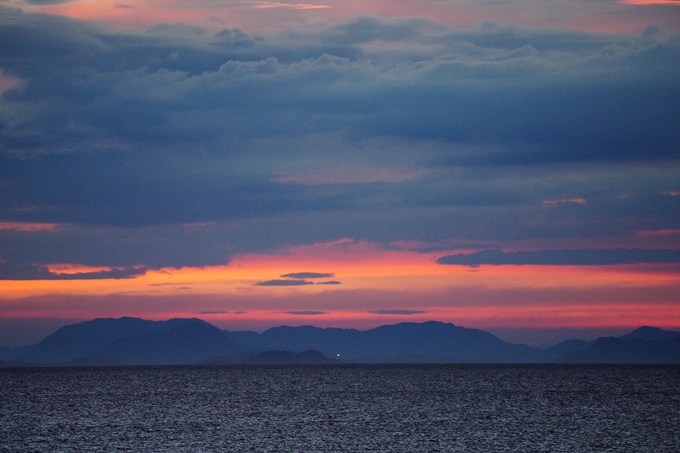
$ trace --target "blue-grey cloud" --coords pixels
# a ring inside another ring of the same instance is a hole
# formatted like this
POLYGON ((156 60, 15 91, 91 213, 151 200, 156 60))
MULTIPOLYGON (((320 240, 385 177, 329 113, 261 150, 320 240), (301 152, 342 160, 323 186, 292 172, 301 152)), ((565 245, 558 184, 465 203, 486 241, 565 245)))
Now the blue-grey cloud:
POLYGON ((407 315, 422 314, 427 312, 420 310, 415 310, 387 309, 381 309, 383 310, 370 311, 368 312, 373 314, 388 315, 407 315))
POLYGON ((276 279, 272 280, 257 282, 254 286, 302 286, 315 284, 313 282, 302 280, 279 280, 276 279))
POLYGON ((328 281, 316 282, 316 284, 323 285, 338 285, 342 284, 342 282, 335 280, 332 280, 328 281))
POLYGON ((225 29, 214 34, 212 43, 218 45, 225 46, 228 48, 236 48, 240 47, 247 48, 253 47, 256 43, 255 39, 238 28, 234 28, 233 30, 225 29))
POLYGON ((27 3, 33 5, 51 5, 68 3, 73 1, 75 0, 23 0, 27 3))
POLYGON ((294 279, 308 279, 325 278, 332 277, 335 275, 332 273, 327 273, 305 272, 299 272, 295 273, 289 273, 280 276, 282 277, 294 279))
MULTIPOLYGON (((389 208, 377 206, 369 210, 299 212, 295 215, 283 213, 252 218, 193 225, 117 226, 113 227, 64 225, 52 230, 28 231, 0 230, 0 258, 14 268, 26 268, 37 264, 74 263, 90 266, 131 267, 143 263, 151 268, 216 265, 228 264, 234 254, 251 253, 271 253, 286 245, 299 245, 328 242, 347 237, 378 243, 411 239, 433 242, 447 241, 453 238, 492 241, 496 244, 503 241, 579 237, 600 237, 604 234, 631 236, 642 230, 659 230, 680 227, 680 196, 660 195, 619 199, 615 189, 609 198, 591 201, 583 205, 570 204, 544 205, 539 200, 510 206, 452 206, 389 208)), ((606 179, 594 187, 610 190, 606 179)), ((576 183, 583 184, 582 173, 576 183)), ((13 213, 9 206, 4 212, 13 213)))
POLYGON ((634 235, 637 231, 680 228, 680 197, 668 195, 680 190, 680 86, 680 39, 651 29, 641 35, 627 36, 513 28, 490 24, 474 30, 457 29, 428 20, 355 19, 333 26, 257 35, 233 28, 217 32, 180 24, 159 24, 142 33, 116 32, 79 20, 0 9, 0 70, 21 82, 0 95, 0 221, 46 222, 66 225, 53 231, 27 232, 0 230, 0 256, 12 276, 62 262, 126 268, 141 264, 151 268, 227 264, 235 253, 271 252, 283 247, 352 238, 397 247, 392 241, 491 241, 634 235), (543 201, 582 198, 588 202, 547 204, 543 201), (367 168, 365 182, 356 174, 367 168))
POLYGON ((409 249, 411 251, 424 254, 427 254, 435 252, 450 251, 464 249, 475 249, 484 248, 484 246, 476 244, 472 244, 470 245, 436 245, 424 247, 417 247, 409 249))
POLYGON ((596 265, 608 265, 654 263, 680 263, 680 249, 659 249, 616 248, 612 249, 589 249, 522 251, 518 252, 504 252, 500 250, 486 250, 468 254, 462 254, 443 256, 436 261, 440 264, 454 264, 472 266, 476 266, 484 264, 495 265, 577 265, 581 266, 596 265))
POLYGON ((12 262, 0 263, 0 279, 15 280, 81 280, 104 279, 120 279, 133 278, 145 274, 148 270, 147 266, 143 266, 124 268, 118 268, 109 270, 86 272, 63 273, 53 272, 43 265, 28 264, 12 262))
POLYGON ((308 310, 304 311, 289 311, 284 313, 295 315, 310 315, 310 316, 327 314, 327 312, 321 311, 315 311, 308 310))
POLYGON ((359 137, 392 137, 490 146, 496 150, 468 154, 450 153, 438 157, 438 164, 513 163, 597 160, 646 159, 652 156, 677 156, 678 133, 673 127, 680 91, 666 76, 678 70, 678 41, 639 37, 608 37, 569 32, 532 31, 498 27, 463 32, 426 20, 384 21, 365 17, 306 37, 304 41, 272 38, 257 40, 238 30, 226 30, 213 35, 197 27, 161 24, 140 35, 105 32, 80 22, 12 13, 6 22, 4 42, 12 41, 11 50, 0 57, 0 66, 27 81, 27 89, 13 94, 14 101, 22 104, 27 116, 22 122, 11 121, 0 136, 6 148, 22 150, 73 148, 75 139, 83 149, 110 146, 112 141, 133 146, 187 144, 204 147, 213 140, 227 147, 234 138, 249 139, 351 130, 359 137), (403 54, 362 49, 360 45, 381 40, 436 45, 441 49, 403 54), (43 132, 28 139, 24 133, 46 123, 43 132), (643 83, 651 76, 656 84, 643 83))

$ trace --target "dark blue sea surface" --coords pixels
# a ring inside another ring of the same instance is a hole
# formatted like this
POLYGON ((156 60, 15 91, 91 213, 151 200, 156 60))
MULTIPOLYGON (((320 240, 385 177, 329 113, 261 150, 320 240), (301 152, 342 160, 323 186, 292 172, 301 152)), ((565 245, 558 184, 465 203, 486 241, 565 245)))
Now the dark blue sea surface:
POLYGON ((253 366, 0 369, 0 452, 227 452, 254 451, 263 452, 353 452, 374 451, 417 452, 680 452, 680 366, 477 365, 331 365, 327 366, 253 366))

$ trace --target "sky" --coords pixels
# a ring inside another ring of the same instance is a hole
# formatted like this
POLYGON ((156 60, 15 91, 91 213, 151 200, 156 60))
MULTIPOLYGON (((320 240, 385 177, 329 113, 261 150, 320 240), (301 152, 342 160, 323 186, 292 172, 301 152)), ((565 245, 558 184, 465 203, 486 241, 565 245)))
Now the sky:
POLYGON ((680 330, 680 0, 597 0, 564 2, 553 0, 311 0, 304 2, 201 0, 0 0, 0 345, 11 347, 36 342, 62 325, 100 317, 135 316, 153 320, 193 316, 230 330, 259 330, 282 324, 369 328, 385 324, 434 320, 491 331, 507 341, 543 345, 566 339, 622 334, 644 324, 680 330))

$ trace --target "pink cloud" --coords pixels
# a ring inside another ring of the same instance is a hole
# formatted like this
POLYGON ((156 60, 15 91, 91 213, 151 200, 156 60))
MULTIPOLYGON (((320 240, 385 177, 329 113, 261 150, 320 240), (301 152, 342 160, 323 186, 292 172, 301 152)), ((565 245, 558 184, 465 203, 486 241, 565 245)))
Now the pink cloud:
POLYGON ((0 230, 33 231, 48 230, 52 230, 58 225, 53 223, 39 223, 17 222, 6 222, 0 221, 0 230))
POLYGON ((327 9, 333 7, 326 5, 311 4, 299 3, 294 3, 266 2, 259 3, 253 4, 253 8, 263 9, 276 8, 289 8, 302 10, 321 9, 327 9))
POLYGON ((15 78, 10 75, 5 73, 1 68, 0 71, 0 95, 6 91, 19 85, 19 79, 15 78))
POLYGON ((680 0, 623 0, 622 3, 629 5, 675 5, 680 6, 680 0))
POLYGON ((175 0, 133 0, 122 3, 114 1, 91 2, 86 0, 76 0, 68 3, 53 5, 24 5, 25 11, 42 12, 107 23, 119 28, 143 29, 160 22, 180 22, 216 29, 225 25, 250 30, 273 30, 307 24, 345 21, 353 17, 368 15, 390 18, 424 17, 456 27, 476 27, 488 20, 507 25, 548 28, 553 27, 599 32, 625 33, 642 31, 650 24, 671 30, 680 29, 677 12, 649 10, 649 5, 672 7, 679 1, 667 0, 649 1, 631 0, 626 3, 606 2, 553 2, 530 0, 518 3, 481 3, 463 0, 440 1, 436 0, 424 0, 416 2, 408 0, 377 0, 367 1, 327 0, 320 4, 255 1, 204 1, 186 2, 175 0))
POLYGON ((586 199, 582 198, 569 198, 569 199, 547 200, 543 200, 543 204, 548 205, 555 205, 563 203, 567 203, 584 204, 586 203, 586 199))
POLYGON ((638 235, 643 236, 659 236, 676 235, 680 234, 680 229, 661 229, 659 230, 642 230, 638 232, 638 235))

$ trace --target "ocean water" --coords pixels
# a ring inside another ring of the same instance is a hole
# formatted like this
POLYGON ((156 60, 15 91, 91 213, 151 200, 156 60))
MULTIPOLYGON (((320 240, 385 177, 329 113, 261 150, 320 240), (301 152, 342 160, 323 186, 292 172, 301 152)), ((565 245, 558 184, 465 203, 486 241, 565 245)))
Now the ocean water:
POLYGON ((646 366, 477 365, 334 365, 328 366, 227 366, 181 367, 0 369, 0 452, 287 452, 437 452, 680 452, 680 367, 646 366))

